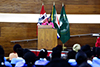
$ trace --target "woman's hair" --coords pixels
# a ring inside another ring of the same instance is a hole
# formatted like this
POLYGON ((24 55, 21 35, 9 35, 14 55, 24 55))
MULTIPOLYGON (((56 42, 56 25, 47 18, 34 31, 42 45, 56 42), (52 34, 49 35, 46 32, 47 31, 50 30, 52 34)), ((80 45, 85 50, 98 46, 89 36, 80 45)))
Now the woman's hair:
POLYGON ((17 52, 19 48, 23 48, 18 44, 15 44, 13 48, 14 51, 17 52))
POLYGON ((69 51, 68 54, 67 59, 75 59, 76 52, 72 50, 73 51, 69 51))
POLYGON ((76 55, 75 57, 77 64, 80 64, 84 62, 87 62, 87 56, 83 51, 79 51, 76 55))
POLYGON ((87 57, 87 58, 91 58, 93 53, 92 54, 91 47, 87 44, 83 46, 82 45, 81 50, 86 53, 87 57))
POLYGON ((26 63, 28 66, 29 67, 33 66, 36 60, 36 55, 32 52, 29 52, 25 53, 25 54, 23 58, 25 59, 26 63))
POLYGON ((39 58, 47 58, 47 55, 48 53, 46 49, 41 49, 39 54, 39 58))

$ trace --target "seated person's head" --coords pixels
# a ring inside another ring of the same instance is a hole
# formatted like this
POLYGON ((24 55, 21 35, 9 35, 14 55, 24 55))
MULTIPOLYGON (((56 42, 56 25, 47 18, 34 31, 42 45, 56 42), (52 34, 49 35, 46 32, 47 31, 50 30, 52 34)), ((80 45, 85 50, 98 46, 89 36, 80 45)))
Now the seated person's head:
POLYGON ((39 58, 47 58, 47 55, 48 53, 46 49, 41 49, 39 54, 39 58))
POLYGON ((18 56, 18 54, 16 53, 11 53, 9 54, 9 58, 10 62, 13 58, 17 58, 18 56))
POLYGON ((73 47, 73 51, 74 51, 78 52, 81 48, 80 44, 74 44, 73 47))
POLYGON ((81 49, 84 53, 85 52, 88 58, 91 58, 93 53, 92 52, 90 46, 87 44, 83 46, 82 45, 81 49))
POLYGON ((29 52, 25 53, 25 54, 23 58, 25 59, 27 65, 30 66, 34 65, 34 64, 36 60, 36 55, 32 52, 29 52))
POLYGON ((61 51, 60 50, 56 50, 52 52, 52 59, 59 58, 61 58, 61 51))
POLYGON ((15 44, 13 48, 14 52, 16 52, 17 53, 19 57, 23 57, 23 49, 19 44, 15 44))
POLYGON ((23 48, 18 44, 15 44, 13 48, 14 52, 18 53, 17 52, 17 51, 19 48, 23 48))
POLYGON ((81 48, 82 51, 92 50, 91 49, 90 47, 87 43, 85 46, 84 44, 81 48))
POLYGON ((75 57, 76 59, 77 64, 79 65, 84 62, 87 62, 87 56, 83 51, 79 51, 76 55, 75 57))
POLYGON ((62 51, 62 45, 58 45, 51 50, 54 51, 58 50, 62 51))
POLYGON ((67 59, 75 59, 76 52, 74 51, 69 51, 68 54, 67 59))
POLYGON ((62 45, 57 45, 56 48, 61 51, 62 51, 62 45))

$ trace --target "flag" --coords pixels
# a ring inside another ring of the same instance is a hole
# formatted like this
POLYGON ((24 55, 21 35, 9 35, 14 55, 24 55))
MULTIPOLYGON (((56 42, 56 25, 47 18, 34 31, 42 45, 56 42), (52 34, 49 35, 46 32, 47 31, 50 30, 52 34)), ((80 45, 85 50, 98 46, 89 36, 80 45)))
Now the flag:
POLYGON ((60 39, 61 40, 63 44, 67 42, 70 38, 70 35, 69 24, 66 14, 65 9, 63 4, 62 8, 59 21, 60 23, 60 27, 59 31, 60 39))
POLYGON ((42 5, 42 6, 39 19, 38 20, 38 25, 41 25, 46 18, 47 20, 47 15, 44 8, 44 5, 42 5))
POLYGON ((57 38, 59 38, 60 37, 58 33, 58 30, 60 27, 59 21, 57 16, 57 12, 55 6, 56 5, 53 5, 51 17, 51 21, 53 22, 55 30, 56 28, 57 30, 57 38))
POLYGON ((36 35, 38 36, 38 25, 42 25, 43 22, 46 18, 47 20, 47 15, 44 8, 44 4, 42 4, 42 7, 40 12, 40 16, 38 20, 37 29, 36 35))

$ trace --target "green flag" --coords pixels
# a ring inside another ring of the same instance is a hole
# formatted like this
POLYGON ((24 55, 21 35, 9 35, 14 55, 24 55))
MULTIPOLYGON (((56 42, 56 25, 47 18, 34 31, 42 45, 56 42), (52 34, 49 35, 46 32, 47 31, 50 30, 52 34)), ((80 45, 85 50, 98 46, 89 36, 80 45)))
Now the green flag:
POLYGON ((61 40, 63 44, 67 42, 70 38, 70 35, 69 24, 66 14, 64 6, 62 6, 62 8, 59 21, 60 23, 60 27, 59 31, 60 39, 61 40))

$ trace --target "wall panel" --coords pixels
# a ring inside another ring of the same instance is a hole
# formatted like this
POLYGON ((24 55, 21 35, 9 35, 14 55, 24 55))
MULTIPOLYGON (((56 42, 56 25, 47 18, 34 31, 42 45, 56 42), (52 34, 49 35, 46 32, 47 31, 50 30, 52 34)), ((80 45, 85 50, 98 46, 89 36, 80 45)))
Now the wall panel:
MULTIPOLYGON (((5 51, 5 56, 8 56, 10 52, 14 51, 13 50, 13 46, 18 43, 14 42, 16 43, 11 43, 11 41, 16 40, 32 39, 37 38, 36 32, 37 24, 35 23, 12 23, 8 22, 10 23, 6 22, 8 23, 4 22, 0 22, 1 31, 0 44, 1 45, 2 45, 5 51)), ((76 23, 70 23, 70 34, 73 35, 85 34, 94 33, 100 33, 100 24, 84 24, 80 23, 79 25, 79 23, 75 24, 76 23)), ((65 46, 68 48, 73 46, 73 44, 78 43, 82 45, 80 46, 87 44, 88 44, 92 47, 94 46, 96 41, 97 37, 87 36, 84 36, 80 37, 71 37, 70 40, 65 43, 65 46)), ((38 47, 35 47, 39 44, 38 43, 37 41, 30 41, 28 42, 17 42, 24 48, 35 49, 38 47)), ((62 45, 62 43, 60 39, 58 39, 58 44, 62 45)))
POLYGON ((71 14, 100 14, 100 8, 99 10, 100 6, 100 5, 65 5, 65 9, 66 13, 71 14))
POLYGON ((99 10, 100 4, 100 0, 0 0, 0 13, 26 13, 39 14, 41 9, 42 3, 44 3, 45 10, 48 15, 49 13, 50 15, 53 4, 54 1, 56 3, 55 7, 56 6, 57 13, 60 14, 62 5, 62 3, 64 3, 66 7, 66 13, 69 14, 89 14, 87 13, 92 14, 100 14, 100 8, 99 10))
MULTIPOLYGON (((1 34, 0 41, 0 45, 2 45, 5 51, 5 55, 8 56, 8 55, 12 50, 13 52, 13 46, 17 43, 11 43, 10 41, 14 40, 18 40, 29 39, 37 38, 36 33, 36 29, 37 25, 36 27, 37 24, 31 23, 8 23, 0 22, 1 34)), ((19 42, 20 45, 24 48, 36 48, 37 41, 32 41, 28 42, 19 42)))

